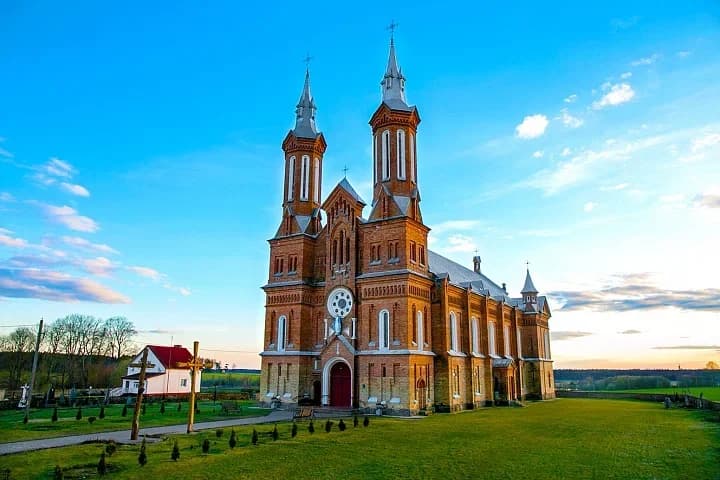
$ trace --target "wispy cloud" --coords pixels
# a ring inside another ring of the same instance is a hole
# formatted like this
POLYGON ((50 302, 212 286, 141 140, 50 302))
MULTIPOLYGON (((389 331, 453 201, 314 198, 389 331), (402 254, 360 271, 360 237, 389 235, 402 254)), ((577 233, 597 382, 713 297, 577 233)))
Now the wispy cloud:
POLYGON ((628 183, 619 183, 621 184, 617 184, 609 186, 601 187, 600 190, 603 191, 619 191, 625 189, 631 185, 628 183))
POLYGON ((92 243, 86 239, 79 237, 66 236, 62 236, 61 241, 67 245, 71 246, 88 251, 92 251, 113 254, 118 254, 119 252, 113 248, 105 244, 92 243))
POLYGON ((630 329, 626 330, 618 332, 619 334, 624 335, 632 335, 641 334, 642 332, 642 331, 634 329, 630 329))
POLYGON ((4 229, 0 229, 0 245, 13 248, 24 248, 28 246, 28 242, 22 238, 14 237, 10 235, 12 232, 4 229))
POLYGON ((610 25, 616 30, 625 30, 630 28, 636 25, 641 17, 635 16, 631 17, 623 18, 615 18, 610 21, 610 25))
POLYGON ((578 128, 584 124, 584 120, 578 117, 573 116, 569 113, 567 108, 563 108, 561 111, 561 116, 556 119, 560 119, 565 126, 571 128, 578 128))
POLYGON ((684 58, 688 56, 693 52, 690 51, 678 51, 675 55, 681 58, 684 58))
POLYGON ((472 230, 478 228, 482 223, 478 220, 473 220, 466 219, 462 220, 449 220, 433 225, 432 233, 438 235, 450 231, 463 231, 472 230))
POLYGON ((38 202, 31 202, 39 205, 47 217, 52 221, 68 228, 72 230, 91 233, 95 232, 100 229, 98 223, 86 216, 79 215, 77 211, 73 208, 68 206, 56 206, 45 204, 38 202))
POLYGON ((535 151, 532 155, 533 158, 542 158, 544 154, 544 152, 542 151, 535 151))
POLYGON ((90 192, 86 188, 81 185, 77 184, 73 184, 65 182, 61 182, 60 185, 63 190, 77 196, 86 197, 90 197, 90 192))
POLYGON ((539 137, 544 134, 549 122, 546 116, 541 114, 533 114, 525 117, 521 123, 516 126, 516 137, 524 139, 531 139, 539 137))
POLYGON ((624 80, 632 77, 632 72, 625 72, 620 75, 620 78, 624 80))
POLYGON ((578 95, 576 94, 572 94, 567 97, 564 100, 565 103, 573 103, 577 101, 578 97, 578 95))
POLYGON ((593 202, 588 202, 584 204, 583 208, 584 212, 588 213, 593 211, 597 206, 597 203, 593 202))
POLYGON ((570 340, 572 339, 585 337, 593 335, 591 332, 577 331, 551 331, 552 340, 557 341, 570 340))
POLYGON ((104 257, 97 257, 90 259, 86 259, 82 261, 82 265, 87 272, 95 275, 106 276, 116 269, 116 265, 110 260, 104 257))
POLYGON ((13 269, 0 268, 0 298, 28 298, 62 302, 75 302, 82 301, 100 303, 119 304, 130 303, 130 299, 125 296, 89 279, 73 277, 67 274, 54 271, 30 269, 17 270, 13 269))
POLYGON ((131 266, 126 268, 134 272, 138 275, 147 278, 157 281, 159 281, 164 275, 158 271, 154 269, 149 267, 139 266, 131 266))
POLYGON ((720 350, 720 345, 671 345, 669 346, 655 346, 651 348, 659 350, 720 350))
MULTIPOLYGON (((4 148, 0 147, 0 157, 3 157, 11 159, 15 156, 10 152, 4 148)), ((0 137, 0 143, 4 143, 6 139, 4 137, 0 137)))
POLYGON ((661 55, 657 53, 655 53, 647 57, 640 58, 636 60, 631 62, 632 67, 633 66, 639 66, 650 65, 654 63, 660 59, 661 55))
POLYGON ((9 202, 14 202, 15 200, 14 196, 8 192, 0 192, 0 201, 11 203, 9 202))
POLYGON ((635 96, 635 92, 630 84, 626 83, 619 83, 621 84, 608 85, 604 86, 604 89, 607 93, 599 100, 592 104, 593 109, 597 110, 605 108, 609 106, 616 106, 630 101, 635 96))
POLYGON ((701 207, 710 208, 720 208, 720 194, 709 193, 705 193, 696 196, 694 200, 697 206, 701 207))

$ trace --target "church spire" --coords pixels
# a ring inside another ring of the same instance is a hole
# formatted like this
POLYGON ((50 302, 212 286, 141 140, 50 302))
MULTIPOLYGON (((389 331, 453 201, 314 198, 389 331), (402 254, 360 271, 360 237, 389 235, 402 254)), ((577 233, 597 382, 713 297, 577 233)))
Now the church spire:
POLYGON ((522 289, 521 293, 525 294, 526 293, 533 293, 537 295, 538 291, 534 285, 528 268, 527 270, 526 277, 523 289, 522 289))
MULTIPOLYGON (((392 108, 399 109, 408 109, 405 93, 405 78, 402 73, 401 69, 398 65, 395 50, 393 34, 391 34, 389 55, 388 62, 385 74, 381 82, 382 90, 382 101, 392 108)), ((393 30, 397 25, 393 23, 390 28, 393 30)))
POLYGON ((293 132, 297 137, 314 139, 318 134, 315 122, 315 118, 316 106, 310 90, 310 80, 309 69, 306 69, 305 82, 300 98, 296 107, 296 123, 293 132))

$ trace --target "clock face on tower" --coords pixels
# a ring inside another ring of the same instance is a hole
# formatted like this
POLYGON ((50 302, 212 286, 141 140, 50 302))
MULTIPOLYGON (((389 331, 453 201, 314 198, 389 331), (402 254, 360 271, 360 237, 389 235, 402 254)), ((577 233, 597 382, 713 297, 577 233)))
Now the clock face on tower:
POLYGON ((327 308, 332 317, 335 318, 339 317, 342 318, 346 317, 351 311, 353 303, 353 299, 351 291, 344 287, 337 287, 329 294, 327 302, 327 308))

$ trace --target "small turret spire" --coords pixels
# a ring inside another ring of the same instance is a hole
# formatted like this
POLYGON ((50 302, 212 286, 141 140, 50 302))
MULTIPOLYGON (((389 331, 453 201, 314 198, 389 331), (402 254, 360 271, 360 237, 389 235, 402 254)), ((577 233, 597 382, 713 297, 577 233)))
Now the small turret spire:
POLYGON ((382 101, 387 104, 392 108, 400 108, 407 109, 408 107, 405 95, 405 79, 399 66, 396 57, 394 41, 394 31, 397 26, 393 21, 388 28, 391 32, 389 55, 387 67, 385 74, 381 82, 382 90, 382 101))
POLYGON ((521 293, 525 294, 526 293, 533 293, 537 295, 538 291, 534 285, 528 268, 526 272, 526 277, 523 289, 522 288, 521 293))
POLYGON ((310 90, 310 81, 309 68, 306 68, 306 72, 304 86, 296 108, 296 123, 293 132, 297 137, 308 138, 317 138, 318 132, 315 122, 315 118, 316 106, 310 90))

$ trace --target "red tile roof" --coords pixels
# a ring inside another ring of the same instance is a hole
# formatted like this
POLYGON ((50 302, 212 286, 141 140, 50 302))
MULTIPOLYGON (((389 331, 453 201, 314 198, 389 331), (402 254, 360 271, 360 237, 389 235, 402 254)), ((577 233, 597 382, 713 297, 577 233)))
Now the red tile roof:
POLYGON ((192 361, 192 355, 186 348, 174 346, 164 346, 148 345, 148 347, 163 365, 166 369, 173 368, 190 369, 187 367, 178 365, 178 363, 186 363, 192 361))

